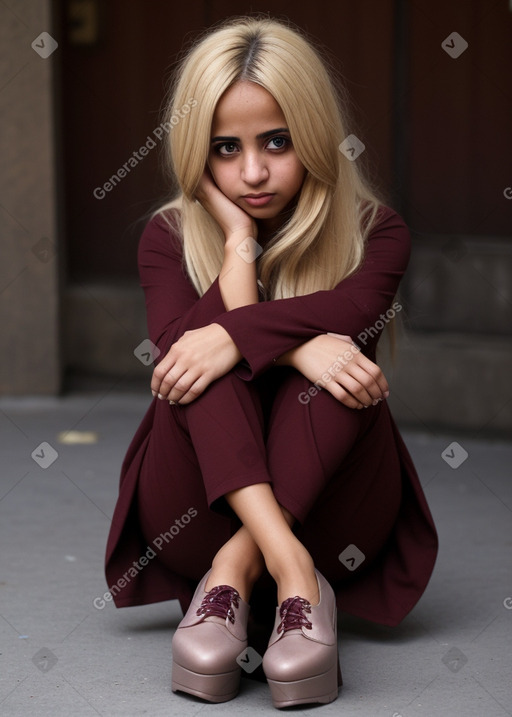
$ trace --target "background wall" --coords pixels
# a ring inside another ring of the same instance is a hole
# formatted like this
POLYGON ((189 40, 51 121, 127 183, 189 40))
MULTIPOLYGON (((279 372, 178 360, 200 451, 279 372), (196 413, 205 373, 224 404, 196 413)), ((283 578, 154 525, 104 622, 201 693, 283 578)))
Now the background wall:
POLYGON ((58 238, 55 134, 56 116, 53 95, 56 67, 51 52, 54 41, 42 33, 51 29, 50 10, 47 3, 32 1, 16 3, 16 10, 10 9, 6 3, 0 3, 0 165, 0 393, 53 393, 60 390, 62 371, 60 332, 59 248, 62 238, 58 238))
POLYGON ((0 297, 3 324, 1 390, 10 393, 55 393, 72 376, 97 375, 113 382, 148 379, 148 370, 132 352, 146 336, 143 300, 136 273, 136 246, 148 213, 169 191, 160 167, 161 147, 158 142, 110 192, 97 191, 154 134, 170 74, 181 48, 206 27, 228 16, 256 10, 291 19, 325 47, 354 100, 353 130, 366 146, 363 158, 393 205, 404 217, 413 232, 413 259, 402 289, 404 332, 396 365, 384 364, 391 380, 393 412, 402 423, 466 428, 475 431, 507 431, 512 427, 511 320, 512 135, 512 93, 505 68, 512 66, 512 13, 508 1, 374 0, 303 3, 278 0, 269 5, 231 0, 190 2, 183 11, 170 1, 62 0, 53 4, 53 20, 35 1, 0 5, 9 59, 3 64, 0 103, 6 128, 2 156, 9 160, 2 170, 0 219, 6 250, 0 297), (45 27, 59 46, 45 60, 29 45, 45 27), (43 262, 31 248, 45 235, 47 242, 43 262))

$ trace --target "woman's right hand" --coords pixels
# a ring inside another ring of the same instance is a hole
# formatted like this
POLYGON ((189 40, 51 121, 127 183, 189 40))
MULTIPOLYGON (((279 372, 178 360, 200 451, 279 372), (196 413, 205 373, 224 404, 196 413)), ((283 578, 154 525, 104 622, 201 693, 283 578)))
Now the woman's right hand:
POLYGON ((249 237, 257 239, 257 226, 255 220, 228 198, 215 183, 208 166, 206 168, 195 192, 196 198, 208 213, 217 221, 223 232, 227 241, 233 237, 238 237, 240 242, 249 237))
POLYGON ((389 387, 386 379, 380 368, 373 362, 361 353, 348 336, 328 333, 319 335, 286 353, 277 361, 277 365, 289 365, 294 367, 313 383, 330 392, 335 398, 348 407, 359 409, 375 404, 389 396, 389 387))

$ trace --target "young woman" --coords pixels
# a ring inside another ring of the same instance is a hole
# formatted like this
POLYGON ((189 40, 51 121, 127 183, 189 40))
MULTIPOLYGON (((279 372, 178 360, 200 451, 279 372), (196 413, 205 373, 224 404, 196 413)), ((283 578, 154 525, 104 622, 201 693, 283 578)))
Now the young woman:
POLYGON ((122 470, 120 493, 108 542, 106 572, 111 595, 118 607, 178 598, 185 614, 172 640, 172 688, 218 703, 236 696, 242 666, 255 656, 246 650, 249 609, 273 599, 275 621, 262 662, 275 707, 335 700, 341 680, 338 658, 336 608, 388 625, 397 625, 418 601, 431 575, 437 551, 437 534, 415 470, 387 407, 388 383, 375 361, 375 348, 383 327, 401 306, 393 300, 410 255, 409 234, 399 215, 382 205, 362 178, 357 163, 338 149, 348 134, 341 104, 324 61, 299 32, 269 19, 241 18, 213 30, 194 46, 180 66, 168 108, 169 159, 179 190, 178 199, 162 208, 147 225, 140 243, 139 264, 156 364, 151 383, 154 399, 130 446, 122 470))

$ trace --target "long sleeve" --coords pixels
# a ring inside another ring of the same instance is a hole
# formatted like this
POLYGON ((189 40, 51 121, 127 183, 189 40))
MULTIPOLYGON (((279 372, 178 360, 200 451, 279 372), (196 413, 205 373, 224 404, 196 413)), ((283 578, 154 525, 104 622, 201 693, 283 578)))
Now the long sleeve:
POLYGON ((186 331, 202 327, 211 323, 214 318, 226 311, 219 288, 217 278, 201 298, 187 276, 184 265, 181 240, 174 224, 169 225, 161 216, 157 215, 149 221, 142 235, 139 245, 138 258, 140 281, 145 294, 146 308, 149 338, 160 350, 159 360, 163 358, 170 348, 186 331))
POLYGON ((287 351, 322 333, 331 332, 349 335, 371 359, 374 355, 375 347, 385 322, 380 317, 389 310, 408 262, 410 251, 410 235, 402 219, 390 208, 381 208, 378 220, 368 238, 364 261, 358 271, 338 284, 334 289, 318 291, 308 295, 253 304, 226 312, 217 278, 201 298, 187 277, 182 258, 182 245, 176 228, 157 215, 147 224, 139 246, 139 269, 142 287, 145 291, 149 336, 160 350, 162 358, 185 331, 216 323, 224 327, 245 359, 234 369, 243 380, 251 380, 274 365, 274 360, 287 351))
POLYGON ((390 320, 385 315, 390 309, 401 279, 407 267, 410 254, 410 234, 402 219, 391 209, 383 207, 368 239, 364 260, 357 272, 339 283, 334 289, 318 291, 308 295, 271 301, 238 308, 218 316, 211 320, 225 328, 245 359, 236 369, 239 376, 247 381, 255 378, 274 364, 274 360, 289 350, 322 333, 333 332, 351 336, 369 358, 374 358, 376 344, 385 325, 390 320))

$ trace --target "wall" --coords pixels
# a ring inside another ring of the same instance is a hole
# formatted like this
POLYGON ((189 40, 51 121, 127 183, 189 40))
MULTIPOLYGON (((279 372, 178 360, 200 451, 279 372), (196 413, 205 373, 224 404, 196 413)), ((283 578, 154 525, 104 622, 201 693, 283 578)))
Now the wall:
MULTIPOLYGON (((479 431, 508 431, 512 426, 512 380, 508 368, 512 351, 510 332, 512 299, 511 212, 512 101, 506 70, 512 64, 512 14, 506 0, 451 0, 333 2, 318 0, 315 5, 279 0, 272 3, 272 15, 289 17, 325 46, 354 100, 354 129, 367 146, 364 156, 375 178, 412 229, 413 249, 410 268, 401 290, 407 332, 401 342, 400 363, 386 368, 391 378, 393 411, 402 423, 459 427, 479 431)), ((5 53, 0 88, 0 107, 7 132, 3 134, 0 217, 5 256, 1 269, 2 387, 5 393, 58 392, 64 371, 147 380, 149 369, 134 358, 133 350, 146 336, 143 301, 136 274, 136 247, 147 214, 169 191, 160 164, 160 145, 149 152, 118 186, 99 200, 93 193, 144 143, 158 125, 168 77, 183 45, 217 20, 246 11, 245 3, 226 0, 191 2, 183 13, 167 0, 95 3, 91 0, 57 2, 53 26, 60 48, 44 61, 29 46, 50 18, 28 1, 17 6, 16 14, 1 5, 5 53), (101 8, 94 31, 80 41, 80 23, 69 14, 87 6, 101 8), (62 351, 59 336, 59 305, 63 311, 62 351), (63 228, 60 233, 56 207, 63 212, 63 228), (59 266, 63 271, 62 291, 59 295, 59 266)), ((254 2, 250 9, 268 11, 268 6, 254 2)))
POLYGON ((62 376, 61 367, 59 302, 59 266, 61 259, 61 238, 58 232, 55 125, 53 90, 55 75, 55 57, 60 49, 45 57, 51 49, 51 39, 40 34, 52 30, 50 3, 42 0, 23 0, 12 11, 5 2, 0 4, 0 43, 3 51, 0 57, 0 157, 0 226, 1 248, 0 275, 0 388, 1 394, 40 393, 54 393, 60 390, 62 376))

